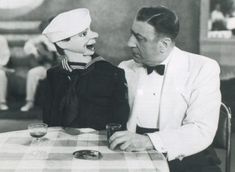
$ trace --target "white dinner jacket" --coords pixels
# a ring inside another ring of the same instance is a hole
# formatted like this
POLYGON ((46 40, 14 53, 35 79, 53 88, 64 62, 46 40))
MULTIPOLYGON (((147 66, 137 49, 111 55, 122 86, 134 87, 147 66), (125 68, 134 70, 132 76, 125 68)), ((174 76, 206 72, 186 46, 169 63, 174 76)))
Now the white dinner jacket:
MULTIPOLYGON (((170 54, 166 72, 165 70, 163 85, 160 98, 159 121, 159 127, 160 131, 152 134, 159 138, 160 138, 167 152, 168 160, 179 159, 199 152, 208 147, 212 142, 216 132, 218 124, 220 105, 221 101, 220 84, 220 80, 219 76, 220 70, 217 62, 209 58, 183 51, 175 47, 170 54)), ((138 84, 140 76, 146 71, 141 64, 138 64, 132 60, 122 62, 119 66, 125 70, 125 75, 127 80, 128 88, 129 103, 131 108, 130 117, 127 126, 129 130, 135 132, 137 123, 136 116, 136 111, 138 111, 138 104, 141 99, 141 94, 138 93, 138 84)))

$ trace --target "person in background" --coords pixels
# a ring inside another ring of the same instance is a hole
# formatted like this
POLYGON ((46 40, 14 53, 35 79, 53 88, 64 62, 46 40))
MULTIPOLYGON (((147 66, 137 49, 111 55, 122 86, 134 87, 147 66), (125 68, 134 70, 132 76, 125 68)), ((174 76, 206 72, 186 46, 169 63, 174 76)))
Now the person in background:
POLYGON ((156 7, 144 7, 139 10, 131 28, 131 35, 128 42, 133 54, 132 59, 121 63, 119 67, 124 68, 128 86, 129 102, 131 114, 127 125, 128 131, 120 131, 113 134, 110 139, 111 149, 118 147, 122 150, 133 151, 149 150, 154 149, 164 154, 168 159, 171 172, 219 172, 220 168, 218 166, 219 160, 216 155, 214 149, 210 146, 214 138, 218 125, 220 106, 221 102, 220 83, 219 73, 220 69, 216 61, 203 56, 190 53, 182 50, 176 47, 175 41, 179 31, 179 17, 171 10, 162 6, 156 7))
MULTIPOLYGON (((34 67, 28 71, 26 82, 26 104, 19 109, 24 112, 28 111, 34 107, 35 97, 38 86, 40 81, 45 79, 46 77, 46 72, 51 66, 55 65, 58 61, 57 56, 56 49, 53 43, 51 43, 44 35, 41 35, 34 37, 26 42, 24 46, 24 51, 26 55, 35 58, 38 64, 38 66, 34 67)), ((39 24, 39 29, 42 33, 43 30, 49 22, 50 21, 42 21, 40 25, 39 24)))
POLYGON ((213 31, 216 30, 228 30, 226 26, 226 19, 222 11, 221 10, 221 6, 218 2, 216 5, 215 3, 215 7, 214 9, 211 13, 212 31, 213 29, 213 31))
POLYGON ((12 73, 16 70, 6 67, 10 59, 11 53, 10 55, 10 51, 7 40, 6 39, 4 36, 0 35, 0 110, 8 110, 9 108, 7 104, 6 105, 7 88, 7 84, 8 82, 6 73, 12 73))
POLYGON ((91 19, 88 8, 80 8, 68 11, 67 11, 56 16, 46 28, 43 32, 51 42, 55 44, 57 51, 63 56, 62 63, 52 68, 47 71, 47 87, 45 95, 47 96, 45 103, 44 101, 43 118, 43 122, 47 123, 50 126, 57 126, 83 128, 92 128, 97 130, 101 130, 105 129, 107 123, 115 122, 122 124, 124 130, 125 129, 129 114, 129 107, 128 103, 126 82, 123 70, 117 67, 112 65, 103 58, 95 53, 95 45, 98 34, 90 29, 91 19))

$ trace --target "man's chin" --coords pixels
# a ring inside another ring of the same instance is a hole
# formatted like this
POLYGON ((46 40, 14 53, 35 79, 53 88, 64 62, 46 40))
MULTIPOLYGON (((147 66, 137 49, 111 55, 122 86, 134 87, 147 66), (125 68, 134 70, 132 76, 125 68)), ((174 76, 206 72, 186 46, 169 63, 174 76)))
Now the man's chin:
POLYGON ((137 58, 133 57, 133 59, 136 63, 140 63, 141 65, 141 61, 137 58))

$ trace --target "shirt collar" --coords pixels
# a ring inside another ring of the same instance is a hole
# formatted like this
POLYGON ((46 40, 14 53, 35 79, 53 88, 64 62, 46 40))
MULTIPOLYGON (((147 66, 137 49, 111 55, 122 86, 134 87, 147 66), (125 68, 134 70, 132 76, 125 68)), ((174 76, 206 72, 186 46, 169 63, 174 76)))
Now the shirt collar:
POLYGON ((72 66, 68 64, 68 60, 65 56, 62 60, 62 66, 64 70, 71 72, 76 69, 86 69, 88 68, 93 64, 99 61, 105 61, 105 59, 103 57, 99 56, 98 56, 94 58, 88 63, 84 66, 79 66, 81 65, 76 66, 72 66))

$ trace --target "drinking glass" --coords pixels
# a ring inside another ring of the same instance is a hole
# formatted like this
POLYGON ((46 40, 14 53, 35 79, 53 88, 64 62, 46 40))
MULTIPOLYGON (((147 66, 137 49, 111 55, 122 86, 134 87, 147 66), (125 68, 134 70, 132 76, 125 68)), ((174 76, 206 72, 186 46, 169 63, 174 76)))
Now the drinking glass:
POLYGON ((112 135, 117 131, 121 131, 122 127, 122 125, 118 123, 110 123, 106 125, 107 138, 108 146, 109 147, 110 147, 109 140, 112 135))
POLYGON ((35 139, 32 140, 32 144, 31 144, 29 153, 26 156, 25 154, 25 158, 32 159, 45 159, 47 156, 47 152, 43 149, 44 147, 44 143, 42 144, 40 140, 41 140, 41 138, 47 134, 47 131, 48 125, 44 123, 31 123, 33 124, 29 124, 28 127, 29 134, 35 139))
POLYGON ((28 127, 29 134, 34 138, 36 138, 36 141, 39 142, 41 137, 45 136, 47 133, 47 131, 48 125, 44 123, 31 123, 33 124, 29 124, 28 127))

